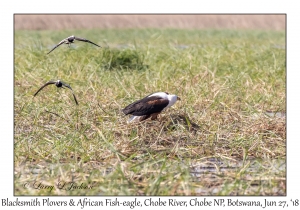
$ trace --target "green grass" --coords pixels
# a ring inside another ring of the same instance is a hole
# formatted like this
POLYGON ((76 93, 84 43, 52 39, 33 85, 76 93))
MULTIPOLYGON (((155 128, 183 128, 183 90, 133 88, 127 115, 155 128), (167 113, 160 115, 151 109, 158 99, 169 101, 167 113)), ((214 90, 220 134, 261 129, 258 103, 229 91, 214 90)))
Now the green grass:
POLYGON ((269 31, 144 29, 126 29, 122 30, 27 31, 15 31, 14 110, 14 168, 15 195, 286 195, 286 169, 277 169, 277 161, 285 161, 286 153, 286 127, 285 118, 270 117, 265 115, 265 111, 286 112, 286 69, 285 32, 269 31), (182 98, 172 107, 161 114, 158 121, 148 121, 138 124, 126 125, 127 116, 123 116, 120 110, 133 101, 157 91, 166 91, 182 98), (60 46, 47 56, 46 53, 57 43, 71 34, 86 38, 102 46, 98 48, 86 43, 78 42, 70 48, 65 45, 60 46), (60 79, 71 85, 80 105, 75 104, 70 91, 66 89, 57 89, 54 85, 46 87, 36 97, 32 97, 40 86, 52 79, 60 79), (91 189, 60 189, 56 184, 70 182, 92 186, 91 189), (195 177, 195 170, 202 164, 209 164, 211 168, 195 177), (54 189, 36 189, 39 182, 48 185, 55 185, 54 189), (221 170, 221 164, 234 164, 230 170, 221 170), (26 188, 24 183, 29 183, 26 188))

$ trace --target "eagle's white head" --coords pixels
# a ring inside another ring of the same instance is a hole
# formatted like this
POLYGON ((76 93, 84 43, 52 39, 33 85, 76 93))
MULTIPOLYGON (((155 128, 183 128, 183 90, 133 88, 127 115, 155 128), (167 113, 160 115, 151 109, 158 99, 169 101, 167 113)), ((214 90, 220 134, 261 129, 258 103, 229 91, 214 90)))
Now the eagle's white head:
POLYGON ((169 107, 173 105, 174 105, 177 100, 181 100, 180 99, 177 95, 170 94, 166 92, 159 92, 152 94, 147 97, 154 96, 158 96, 169 100, 169 103, 165 108, 169 107))
POLYGON ((177 95, 168 95, 169 104, 168 104, 166 108, 171 106, 174 105, 177 100, 181 100, 180 99, 177 95))

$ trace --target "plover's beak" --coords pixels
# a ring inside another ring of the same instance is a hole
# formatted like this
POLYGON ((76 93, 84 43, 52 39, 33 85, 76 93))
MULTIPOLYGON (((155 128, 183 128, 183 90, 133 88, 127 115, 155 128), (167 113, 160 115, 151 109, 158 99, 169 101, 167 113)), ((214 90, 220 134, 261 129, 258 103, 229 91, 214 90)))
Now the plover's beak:
POLYGON ((181 98, 177 96, 177 100, 181 100, 181 98))

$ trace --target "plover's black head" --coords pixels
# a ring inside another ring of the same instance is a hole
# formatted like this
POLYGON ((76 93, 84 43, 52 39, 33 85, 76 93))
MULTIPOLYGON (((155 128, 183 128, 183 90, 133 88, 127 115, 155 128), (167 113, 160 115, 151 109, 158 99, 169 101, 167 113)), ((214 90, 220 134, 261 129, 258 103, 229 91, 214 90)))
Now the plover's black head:
POLYGON ((56 85, 58 87, 62 87, 62 82, 59 80, 57 80, 56 85))
POLYGON ((69 37, 68 36, 68 41, 71 42, 73 42, 75 40, 75 36, 73 35, 69 37))

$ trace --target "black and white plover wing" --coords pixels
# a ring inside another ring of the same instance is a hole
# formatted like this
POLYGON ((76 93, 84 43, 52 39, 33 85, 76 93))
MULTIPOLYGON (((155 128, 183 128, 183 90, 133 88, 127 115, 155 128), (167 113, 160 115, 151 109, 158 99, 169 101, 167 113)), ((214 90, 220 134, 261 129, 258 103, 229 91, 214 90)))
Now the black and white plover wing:
POLYGON ((57 81, 50 81, 46 83, 41 87, 40 88, 34 95, 34 98, 38 93, 39 92, 45 87, 51 84, 56 84, 57 81))
POLYGON ((66 39, 63 40, 56 45, 55 47, 50 50, 47 54, 51 53, 52 51, 61 45, 65 43, 66 43, 66 39))
POLYGON ((59 81, 63 84, 62 85, 70 89, 71 90, 75 101, 77 105, 79 105, 76 97, 73 91, 73 90, 70 85, 66 84, 65 82, 59 81))
POLYGON ((100 47, 102 47, 84 38, 75 37, 75 40, 86 42, 90 43, 96 46, 100 47))

